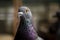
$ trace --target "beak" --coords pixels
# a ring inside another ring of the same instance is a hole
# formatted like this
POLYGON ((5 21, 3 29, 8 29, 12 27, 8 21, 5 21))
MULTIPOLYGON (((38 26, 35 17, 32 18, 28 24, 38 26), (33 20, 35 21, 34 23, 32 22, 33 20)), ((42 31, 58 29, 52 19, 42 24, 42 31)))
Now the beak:
POLYGON ((23 15, 23 12, 18 12, 18 17, 19 17, 23 15))

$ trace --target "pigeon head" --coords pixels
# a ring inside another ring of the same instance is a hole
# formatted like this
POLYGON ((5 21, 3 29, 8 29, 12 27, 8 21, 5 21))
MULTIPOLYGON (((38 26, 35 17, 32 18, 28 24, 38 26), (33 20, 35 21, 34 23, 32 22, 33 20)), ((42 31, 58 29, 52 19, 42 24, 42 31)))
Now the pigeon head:
POLYGON ((27 18, 31 18, 32 16, 31 12, 29 8, 25 6, 21 6, 18 11, 18 15, 26 15, 27 18))

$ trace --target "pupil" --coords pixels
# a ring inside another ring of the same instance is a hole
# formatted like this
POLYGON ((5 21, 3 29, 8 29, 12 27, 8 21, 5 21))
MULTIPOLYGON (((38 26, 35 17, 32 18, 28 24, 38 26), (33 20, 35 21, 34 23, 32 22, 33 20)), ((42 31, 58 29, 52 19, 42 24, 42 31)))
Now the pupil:
POLYGON ((27 9, 26 12, 28 11, 27 9))

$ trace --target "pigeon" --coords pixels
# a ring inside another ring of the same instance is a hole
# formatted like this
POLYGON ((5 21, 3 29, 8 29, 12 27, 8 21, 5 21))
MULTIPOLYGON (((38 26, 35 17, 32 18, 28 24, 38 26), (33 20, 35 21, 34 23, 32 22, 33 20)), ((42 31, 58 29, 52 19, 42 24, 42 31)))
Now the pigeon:
POLYGON ((19 20, 19 25, 15 36, 14 40, 43 40, 43 38, 39 37, 37 34, 36 29, 35 31, 33 22, 32 18, 33 20, 31 11, 28 7, 24 6, 20 6, 22 7, 19 7, 18 12, 18 18, 20 21, 19 20))

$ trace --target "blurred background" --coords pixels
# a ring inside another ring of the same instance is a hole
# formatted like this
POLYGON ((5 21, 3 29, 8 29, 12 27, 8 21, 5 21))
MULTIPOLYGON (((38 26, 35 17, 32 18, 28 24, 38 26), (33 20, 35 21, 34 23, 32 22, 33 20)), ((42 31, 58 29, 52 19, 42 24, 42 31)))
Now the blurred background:
POLYGON ((17 15, 18 7, 24 5, 30 8, 32 12, 33 16, 34 23, 35 27, 35 29, 40 37, 47 38, 48 39, 49 37, 50 40, 54 38, 52 37, 56 36, 49 33, 49 29, 51 24, 57 21, 57 18, 52 17, 57 14, 56 13, 60 8, 60 2, 59 4, 60 1, 58 0, 0 0, 0 40, 13 40, 14 38, 15 32, 16 34, 17 24, 18 26, 17 22, 18 20, 17 19, 17 15))

